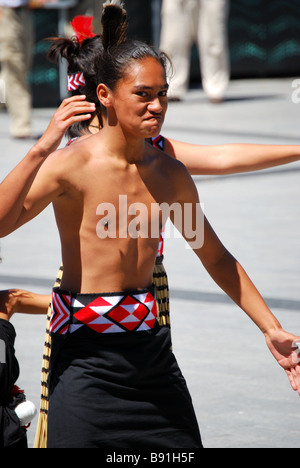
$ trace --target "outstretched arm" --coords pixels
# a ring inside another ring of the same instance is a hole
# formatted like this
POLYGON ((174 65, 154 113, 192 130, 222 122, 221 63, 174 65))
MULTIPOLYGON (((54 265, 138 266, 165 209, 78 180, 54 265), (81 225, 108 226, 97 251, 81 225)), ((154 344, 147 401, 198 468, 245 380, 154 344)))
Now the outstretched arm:
POLYGON ((164 149, 166 153, 182 162, 187 168, 192 175, 221 175, 250 172, 287 164, 300 160, 300 145, 273 145, 251 144, 233 144, 209 146, 203 145, 195 145, 177 141, 170 139, 166 139, 164 149))
POLYGON ((28 291, 17 289, 9 289, 11 290, 0 291, 0 319, 9 320, 14 313, 19 313, 37 315, 42 315, 47 314, 48 307, 51 301, 51 295, 41 295, 33 293, 28 291))
POLYGON ((293 389, 300 394, 300 361, 295 342, 300 342, 300 337, 286 332, 282 328, 280 324, 269 308, 241 265, 225 248, 201 211, 197 189, 187 171, 183 170, 180 179, 180 200, 183 215, 187 206, 193 206, 190 216, 183 217, 180 224, 174 219, 175 225, 190 244, 212 278, 227 295, 245 312, 264 334, 268 347, 279 364, 286 371, 293 389), (192 238, 186 234, 191 232, 197 233, 192 238), (202 220, 202 226, 198 223, 202 220))

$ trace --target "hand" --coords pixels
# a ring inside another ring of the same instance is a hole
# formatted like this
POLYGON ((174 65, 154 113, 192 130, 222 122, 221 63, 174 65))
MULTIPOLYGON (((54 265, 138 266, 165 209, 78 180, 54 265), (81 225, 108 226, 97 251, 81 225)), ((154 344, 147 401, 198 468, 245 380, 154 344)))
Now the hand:
POLYGON ((9 321, 14 313, 20 313, 34 315, 43 315, 47 314, 48 308, 51 301, 51 295, 45 295, 37 294, 25 290, 17 289, 9 289, 11 290, 0 291, 0 319, 3 319, 9 321))
POLYGON ((7 290, 5 291, 0 291, 0 318, 9 321, 14 312, 17 305, 18 300, 17 297, 17 290, 7 290))
POLYGON ((294 391, 296 391, 300 394, 300 352, 296 344, 298 341, 300 344, 300 337, 290 334, 281 329, 273 330, 266 335, 266 340, 268 347, 280 366, 284 369, 289 379, 291 385, 294 391))
POLYGON ((45 157, 48 156, 57 149, 68 128, 72 126, 75 123, 91 119, 93 113, 96 109, 95 103, 86 102, 86 96, 83 95, 79 96, 75 96, 65 99, 57 110, 53 116, 47 129, 36 145, 44 155, 45 157))

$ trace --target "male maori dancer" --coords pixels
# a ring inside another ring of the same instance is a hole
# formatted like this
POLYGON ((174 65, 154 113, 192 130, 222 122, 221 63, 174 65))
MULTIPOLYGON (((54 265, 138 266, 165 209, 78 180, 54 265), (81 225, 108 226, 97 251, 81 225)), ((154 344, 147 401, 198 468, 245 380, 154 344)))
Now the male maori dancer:
MULTIPOLYGON (((51 325, 53 344, 50 378, 50 402, 48 428, 48 447, 86 447, 195 448, 203 446, 189 393, 170 347, 170 330, 157 324, 155 296, 151 288, 153 270, 160 236, 132 236, 132 214, 120 211, 120 197, 125 197, 131 207, 137 203, 145 208, 139 222, 145 227, 162 225, 161 212, 152 208, 166 204, 192 207, 192 228, 201 215, 197 190, 185 166, 144 142, 160 132, 167 108, 167 84, 164 58, 144 44, 124 40, 119 28, 114 29, 118 6, 114 4, 106 7, 104 14, 107 20, 103 37, 105 53, 99 57, 98 82, 98 99, 107 116, 101 132, 54 153, 46 159, 31 153, 11 173, 0 186, 1 203, 0 208, 1 236, 7 235, 36 216, 52 202, 61 239, 64 272, 61 287, 53 292, 54 315, 51 325), (115 207, 117 217, 99 215, 104 205, 115 207)), ((268 344, 289 376, 292 387, 300 392, 300 371, 294 360, 294 343, 298 338, 283 330, 240 265, 223 246, 206 219, 204 219, 204 242, 201 246, 186 234, 186 225, 173 220, 194 248, 196 254, 214 280, 250 317, 265 335, 268 344)))

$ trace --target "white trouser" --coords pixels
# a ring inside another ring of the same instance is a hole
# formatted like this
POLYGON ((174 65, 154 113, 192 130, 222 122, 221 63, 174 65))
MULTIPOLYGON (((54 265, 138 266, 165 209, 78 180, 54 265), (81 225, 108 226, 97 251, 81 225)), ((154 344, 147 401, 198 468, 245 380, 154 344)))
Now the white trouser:
POLYGON ((0 13, 0 57, 2 69, 1 77, 4 79, 6 90, 6 105, 11 117, 11 134, 16 137, 20 137, 29 136, 31 132, 31 111, 32 101, 30 88, 28 82, 28 74, 31 68, 33 55, 33 49, 34 37, 32 17, 30 11, 25 8, 18 9, 2 7, 0 13))
POLYGON ((174 75, 171 80, 170 97, 183 98, 188 89, 190 73, 191 48, 194 43, 198 45, 201 66, 202 84, 207 96, 211 99, 223 99, 226 92, 230 77, 230 66, 228 40, 228 18, 230 5, 229 0, 163 0, 162 11, 161 50, 168 54, 172 60, 174 69, 174 75))

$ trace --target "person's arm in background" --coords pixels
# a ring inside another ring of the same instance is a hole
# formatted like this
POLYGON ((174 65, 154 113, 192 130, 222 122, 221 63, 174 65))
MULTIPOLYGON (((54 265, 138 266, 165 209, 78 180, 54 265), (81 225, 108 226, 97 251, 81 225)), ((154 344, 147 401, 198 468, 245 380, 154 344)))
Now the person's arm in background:
POLYGON ((42 315, 47 314, 48 307, 51 301, 51 295, 42 295, 27 291, 19 289, 11 289, 9 290, 0 291, 0 319, 3 319, 9 321, 11 317, 14 313, 18 313, 36 315, 42 315))

